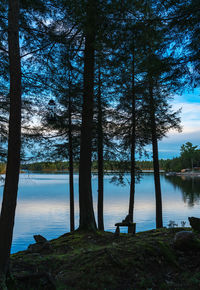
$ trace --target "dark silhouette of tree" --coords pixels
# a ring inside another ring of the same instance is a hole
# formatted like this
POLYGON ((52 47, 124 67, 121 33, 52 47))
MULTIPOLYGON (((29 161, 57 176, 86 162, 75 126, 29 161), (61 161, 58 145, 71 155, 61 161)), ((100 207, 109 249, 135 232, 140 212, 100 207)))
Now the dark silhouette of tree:
MULTIPOLYGON (((137 14, 141 12, 142 4, 138 2, 125 1, 123 9, 124 10, 123 19, 121 22, 121 27, 117 27, 123 32, 116 37, 117 50, 118 50, 114 57, 114 61, 116 64, 117 68, 115 68, 116 72, 116 94, 119 95, 119 103, 117 107, 118 114, 116 114, 116 121, 117 125, 116 132, 120 141, 119 149, 122 153, 122 159, 129 160, 129 165, 125 167, 125 172, 130 171, 130 188, 129 207, 128 212, 129 220, 133 222, 135 191, 135 185, 139 178, 139 171, 136 165, 136 152, 141 152, 141 148, 150 141, 147 137, 143 135, 138 112, 141 108, 140 99, 143 91, 140 87, 140 81, 142 77, 141 71, 138 70, 138 65, 143 57, 140 52, 141 46, 141 27, 145 26, 141 20, 138 24, 137 14), (121 123, 121 129, 119 126, 121 123)), ((123 174, 121 173, 118 180, 123 182, 123 174)), ((123 171, 123 165, 121 169, 123 171)))
MULTIPOLYGON (((158 140, 161 139, 170 128, 180 129, 179 125, 180 121, 178 114, 180 112, 172 112, 170 105, 168 103, 172 92, 180 87, 180 79, 182 74, 176 65, 175 61, 167 52, 170 35, 166 27, 166 23, 162 19, 162 13, 159 12, 159 5, 153 4, 149 1, 146 5, 144 16, 144 38, 142 46, 144 50, 143 60, 141 63, 141 68, 144 72, 143 79, 145 89, 143 102, 144 115, 147 121, 145 127, 149 129, 150 137, 152 145, 155 189, 156 205, 156 227, 159 228, 163 226, 162 217, 162 198, 160 180, 160 173, 158 153, 158 140)), ((147 131, 144 128, 144 132, 149 136, 147 131)))
POLYGON ((104 230, 104 226, 103 209, 104 186, 103 180, 104 172, 103 163, 104 165, 103 146, 103 129, 102 118, 103 120, 102 111, 102 100, 101 81, 101 71, 99 67, 98 76, 98 86, 97 99, 98 117, 97 130, 98 134, 97 138, 98 138, 97 142, 98 160, 98 209, 97 213, 98 221, 98 229, 100 230, 104 230))
MULTIPOLYGON (((11 0, 7 3, 9 4, 8 17, 8 38, 9 60, 10 82, 10 90, 9 94, 10 104, 9 130, 8 145, 8 151, 6 175, 0 220, 0 231, 1 235, 0 244, 0 275, 3 280, 8 270, 8 264, 12 240, 16 205, 17 198, 18 186, 20 163, 21 132, 21 65, 20 60, 19 37, 19 0, 11 0)), ((0 287, 2 287, 1 283, 0 287)))
POLYGON ((192 169, 193 171, 193 167, 199 162, 200 153, 198 149, 197 150, 198 146, 196 145, 195 147, 191 142, 187 142, 181 146, 180 153, 180 158, 185 166, 185 168, 188 167, 192 169))
POLYGON ((49 158, 53 158, 58 160, 69 159, 69 182, 70 204, 70 230, 74 231, 74 182, 74 159, 79 160, 80 138, 80 116, 81 94, 81 85, 79 81, 77 81, 78 77, 66 51, 64 47, 64 54, 63 52, 64 59, 61 59, 59 66, 60 67, 59 74, 54 75, 55 70, 54 69, 51 75, 50 80, 53 84, 54 89, 50 91, 54 95, 56 103, 52 100, 51 100, 55 105, 54 111, 47 112, 43 109, 46 116, 42 125, 50 131, 49 137, 42 128, 42 134, 44 137, 44 148, 47 148, 45 155, 49 154, 49 158), (48 153, 49 146, 46 141, 53 138, 51 147, 48 153), (52 134, 52 130, 55 132, 52 134))
POLYGON ((189 86, 189 89, 199 86, 200 74, 200 58, 199 47, 200 37, 199 24, 200 20, 199 5, 199 0, 189 0, 187 1, 176 1, 178 2, 171 1, 169 2, 170 10, 169 8, 168 24, 169 28, 174 36, 173 42, 174 44, 174 50, 177 57, 177 61, 185 67, 185 84, 189 86))
POLYGON ((136 104, 135 85, 135 57, 134 46, 132 49, 132 76, 131 95, 131 106, 132 110, 131 119, 132 126, 131 135, 131 177, 130 190, 129 209, 129 213, 130 221, 133 222, 134 201, 135 197, 135 179, 136 171, 135 173, 136 167, 135 161, 136 143, 136 104))
POLYGON ((92 197, 91 178, 91 162, 92 140, 93 107, 94 83, 94 68, 95 46, 96 25, 95 21, 96 15, 96 8, 97 2, 93 0, 91 1, 87 1, 86 20, 84 32, 85 36, 84 61, 84 73, 83 96, 82 119, 81 135, 80 152, 79 184, 79 194, 80 216, 80 223, 79 230, 96 230, 96 224, 94 214, 92 197))
POLYGON ((150 117, 151 135, 152 145, 153 157, 154 177, 155 190, 156 200, 156 228, 160 228, 163 227, 162 212, 162 196, 161 192, 160 175, 159 159, 158 154, 158 141, 156 124, 155 115, 155 110, 156 112, 155 106, 155 102, 153 94, 153 85, 151 76, 149 76, 149 103, 150 117))

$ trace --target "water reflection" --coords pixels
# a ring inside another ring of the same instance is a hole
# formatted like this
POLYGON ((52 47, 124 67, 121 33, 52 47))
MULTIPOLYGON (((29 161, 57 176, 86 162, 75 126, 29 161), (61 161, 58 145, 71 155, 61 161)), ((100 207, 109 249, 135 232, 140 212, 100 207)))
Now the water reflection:
POLYGON ((167 177, 166 175, 166 179, 173 185, 176 190, 177 188, 181 190, 183 198, 183 200, 189 207, 193 207, 194 205, 199 204, 200 200, 200 177, 194 176, 171 176, 167 177))
MULTIPOLYGON (((33 237, 34 234, 40 234, 44 236, 48 239, 53 239, 64 233, 69 231, 69 176, 66 174, 20 174, 19 192, 12 249, 13 252, 25 249, 29 244, 34 242, 33 237)), ((200 207, 198 203, 200 195, 199 185, 200 179, 188 180, 184 180, 179 177, 172 177, 168 178, 161 174, 161 183, 163 198, 163 215, 164 227, 168 224, 169 220, 173 220, 180 225, 181 221, 186 221, 188 227, 188 216, 193 216, 200 217, 200 207), (195 205, 189 207, 185 202, 195 205), (190 196, 192 191, 193 197, 190 196)), ((129 199, 129 187, 130 175, 126 175, 126 186, 117 186, 110 182, 112 176, 106 175, 104 181, 104 187, 105 191, 104 200, 104 214, 105 230, 110 231, 115 231, 115 222, 120 222, 127 215, 129 199)), ((136 223, 136 232, 155 228, 155 202, 154 181, 153 174, 144 174, 140 184, 136 184, 135 206, 134 213, 134 220, 136 223)), ((74 181, 75 195, 75 225, 78 226, 79 222, 78 182, 78 175, 75 175, 74 181)), ((97 176, 92 177, 93 196, 95 215, 97 214, 97 176)), ((3 188, 0 188, 0 203, 1 201, 3 188)), ((127 231, 127 229, 122 230, 127 231)))

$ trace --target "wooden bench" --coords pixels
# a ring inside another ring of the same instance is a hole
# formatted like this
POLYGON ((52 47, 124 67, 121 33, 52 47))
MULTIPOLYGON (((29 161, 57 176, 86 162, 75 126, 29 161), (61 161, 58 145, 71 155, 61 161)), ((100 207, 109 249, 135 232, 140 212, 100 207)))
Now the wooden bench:
POLYGON ((134 235, 136 230, 136 223, 128 222, 119 222, 121 223, 116 223, 115 226, 116 226, 115 235, 118 236, 119 236, 120 232, 120 227, 128 227, 128 233, 130 233, 134 235))

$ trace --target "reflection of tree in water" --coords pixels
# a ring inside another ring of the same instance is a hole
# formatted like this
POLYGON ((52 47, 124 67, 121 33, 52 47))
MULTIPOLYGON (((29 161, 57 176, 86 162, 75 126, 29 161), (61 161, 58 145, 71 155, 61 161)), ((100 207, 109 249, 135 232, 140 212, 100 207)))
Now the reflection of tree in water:
POLYGON ((200 198, 200 177, 178 176, 166 176, 166 179, 171 183, 172 183, 175 189, 177 188, 181 190, 183 198, 183 201, 188 204, 189 207, 193 207, 195 204, 199 204, 200 198))

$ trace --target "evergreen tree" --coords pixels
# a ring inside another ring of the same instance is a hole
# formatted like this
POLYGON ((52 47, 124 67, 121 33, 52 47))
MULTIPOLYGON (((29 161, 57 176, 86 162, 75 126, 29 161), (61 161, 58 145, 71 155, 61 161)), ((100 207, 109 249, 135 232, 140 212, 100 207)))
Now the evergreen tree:
POLYGON ((98 156, 98 210, 97 214, 98 218, 98 229, 100 230, 104 230, 103 208, 103 196, 104 198, 103 181, 104 171, 103 166, 104 162, 103 149, 104 145, 103 138, 103 127, 102 120, 103 122, 102 109, 102 94, 101 75, 101 71, 99 67, 98 78, 98 86, 97 99, 98 117, 97 130, 98 134, 97 138, 98 138, 97 142, 98 150, 97 148, 98 156))
POLYGON ((138 177, 139 170, 136 166, 136 150, 140 152, 142 148, 148 139, 142 133, 140 121, 138 112, 141 108, 141 89, 140 87, 141 73, 138 69, 138 64, 143 56, 140 54, 141 44, 141 26, 144 24, 140 21, 138 21, 138 14, 141 14, 141 10, 142 6, 140 2, 136 2, 126 1, 125 5, 126 9, 124 9, 124 17, 121 23, 120 30, 121 28, 121 34, 117 37, 116 42, 118 45, 118 50, 114 59, 118 66, 116 69, 116 73, 118 77, 116 81, 116 91, 119 96, 119 103, 117 107, 118 113, 116 116, 122 127, 117 129, 119 136, 121 151, 127 154, 122 153, 122 158, 130 160, 130 168, 125 168, 126 171, 130 169, 130 189, 129 208, 128 213, 129 221, 133 222, 133 217, 135 193, 135 184, 138 177))
POLYGON ((199 61, 200 57, 199 50, 200 34, 199 25, 200 19, 199 4, 198 0, 186 0, 184 1, 170 1, 168 5, 169 5, 169 14, 167 17, 168 25, 171 30, 174 36, 173 42, 174 42, 173 48, 176 54, 177 60, 180 66, 182 63, 182 69, 185 69, 185 82, 191 89, 191 85, 195 87, 199 86, 200 74, 200 63, 199 61))
POLYGON ((200 154, 199 153, 198 146, 192 146, 194 145, 190 142, 187 142, 181 146, 180 153, 180 157, 182 161, 183 165, 184 163, 185 167, 187 167, 191 168, 193 171, 193 168, 199 161, 200 154))
POLYGON ((19 0, 10 0, 8 3, 8 41, 9 61, 10 83, 10 90, 9 94, 10 104, 9 130, 8 145, 8 153, 7 162, 6 175, 0 219, 0 230, 1 234, 0 245, 0 279, 1 283, 0 287, 4 289, 3 283, 8 270, 8 264, 12 240, 16 205, 17 197, 20 163, 21 132, 21 66, 20 59, 19 36, 19 0))
POLYGON ((94 215, 92 198, 91 177, 91 164, 92 142, 92 128, 93 116, 94 74, 95 43, 95 39, 97 27, 96 24, 96 8, 97 2, 94 0, 90 1, 87 1, 86 8, 86 18, 84 30, 85 41, 84 56, 84 73, 83 96, 82 119, 81 135, 80 152, 79 184, 79 194, 80 216, 80 223, 79 230, 96 230, 96 224, 94 215))
POLYGON ((144 36, 144 52, 146 56, 141 64, 141 67, 144 72, 143 83, 145 88, 144 95, 143 104, 145 119, 148 120, 145 127, 150 129, 150 133, 153 153, 154 179, 155 185, 156 207, 156 227, 159 228, 163 226, 162 217, 162 198, 159 172, 158 145, 158 140, 162 138, 170 128, 174 128, 179 129, 180 120, 178 116, 178 112, 172 112, 170 105, 168 103, 171 93, 178 89, 180 85, 181 74, 175 64, 175 60, 167 54, 168 44, 168 34, 165 26, 165 22, 163 22, 156 12, 157 5, 151 3, 147 3, 145 14, 144 36))
POLYGON ((7 127, 8 129, 9 107, 9 100, 8 96, 9 92, 9 67, 8 50, 7 27, 7 17, 6 13, 7 9, 7 5, 6 1, 1 1, 0 6, 0 68, 1 72, 0 77, 0 129, 0 160, 4 162, 5 162, 7 155, 7 146, 8 132, 7 127))

